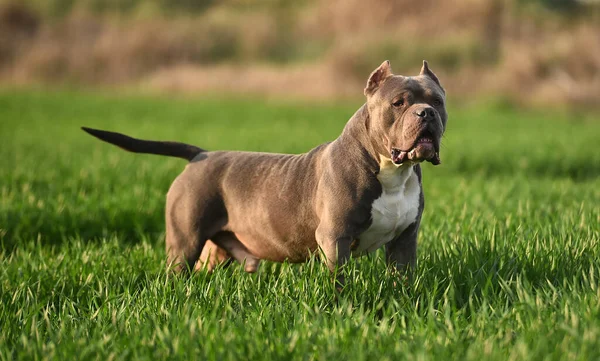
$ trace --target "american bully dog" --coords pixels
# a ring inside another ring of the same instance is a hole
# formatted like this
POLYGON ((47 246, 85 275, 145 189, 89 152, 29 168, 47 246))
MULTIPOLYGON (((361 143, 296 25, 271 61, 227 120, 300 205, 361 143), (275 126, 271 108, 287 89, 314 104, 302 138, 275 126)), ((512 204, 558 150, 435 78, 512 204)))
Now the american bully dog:
MULTIPOLYGON (((393 74, 389 62, 385 60, 370 76, 364 91, 366 102, 349 120, 338 138, 300 155, 229 151, 207 151, 192 145, 174 142, 140 140, 117 133, 87 128, 82 129, 100 139, 132 152, 156 154, 182 158, 189 161, 185 169, 173 182, 166 196, 166 248, 169 267, 177 271, 214 267, 218 264, 232 260, 242 263, 248 272, 255 272, 261 260, 303 262, 316 253, 322 255, 330 271, 335 271, 351 257, 363 255, 385 245, 387 263, 401 270, 412 269, 416 265, 417 236, 424 205, 420 162, 427 161, 435 165, 440 164, 440 141, 446 125, 445 91, 425 60, 418 76, 408 77, 393 74)), ((343 284, 343 273, 339 272, 338 281, 343 284)))

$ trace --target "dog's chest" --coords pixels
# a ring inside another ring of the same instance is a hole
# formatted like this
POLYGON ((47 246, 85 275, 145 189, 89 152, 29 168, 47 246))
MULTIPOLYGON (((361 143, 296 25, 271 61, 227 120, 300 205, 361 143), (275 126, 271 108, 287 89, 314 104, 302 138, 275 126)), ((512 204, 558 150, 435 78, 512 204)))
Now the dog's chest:
POLYGON ((411 166, 397 167, 391 164, 382 164, 378 179, 382 187, 382 195, 372 203, 371 214, 371 226, 360 235, 353 245, 352 253, 357 255, 373 251, 392 240, 416 220, 419 210, 420 185, 416 174, 411 166))

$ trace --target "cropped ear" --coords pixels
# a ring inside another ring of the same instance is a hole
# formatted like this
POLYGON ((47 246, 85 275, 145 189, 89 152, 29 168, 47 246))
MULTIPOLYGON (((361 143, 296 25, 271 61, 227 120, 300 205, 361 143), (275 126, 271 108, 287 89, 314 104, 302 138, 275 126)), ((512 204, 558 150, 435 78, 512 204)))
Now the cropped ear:
POLYGON ((393 75, 391 70, 390 61, 386 60, 375 70, 371 73, 364 91, 365 96, 372 95, 381 85, 387 78, 393 75))
POLYGON ((439 80, 435 74, 429 69, 428 62, 425 60, 423 60, 423 65, 420 72, 420 75, 424 75, 430 78, 434 81, 441 87, 441 85, 439 80))

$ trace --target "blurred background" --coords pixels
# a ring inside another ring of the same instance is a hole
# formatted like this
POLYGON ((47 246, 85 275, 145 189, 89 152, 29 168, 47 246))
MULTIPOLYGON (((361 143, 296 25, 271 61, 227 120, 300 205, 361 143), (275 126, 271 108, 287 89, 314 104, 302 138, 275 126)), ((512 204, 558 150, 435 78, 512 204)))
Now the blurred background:
POLYGON ((529 106, 600 107, 600 0, 474 0, 452 1, 415 0, 201 0, 0 0, 0 83, 7 86, 56 85, 66 87, 121 88, 170 93, 233 93, 323 100, 362 97, 362 89, 370 72, 387 58, 396 74, 417 75, 423 59, 427 59, 451 95, 458 101, 491 98, 529 106))

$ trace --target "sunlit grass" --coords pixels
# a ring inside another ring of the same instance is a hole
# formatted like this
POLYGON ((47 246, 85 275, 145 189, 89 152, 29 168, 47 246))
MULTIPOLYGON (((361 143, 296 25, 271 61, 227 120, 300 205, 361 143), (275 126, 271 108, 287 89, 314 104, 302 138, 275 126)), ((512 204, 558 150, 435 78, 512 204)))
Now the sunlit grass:
POLYGON ((600 152, 592 150, 600 137, 600 124, 591 116, 571 119, 564 115, 487 107, 452 109, 440 167, 424 166, 426 209, 420 235, 419 266, 413 281, 403 286, 395 285, 395 276, 387 272, 381 252, 355 261, 349 267, 348 285, 341 297, 336 297, 328 270, 316 260, 302 265, 263 263, 258 273, 249 276, 235 266, 187 279, 168 279, 164 271, 163 207, 166 190, 185 163, 175 159, 130 154, 95 140, 78 129, 82 125, 114 130, 145 138, 181 140, 210 149, 236 149, 299 153, 335 137, 359 104, 341 105, 284 104, 253 100, 183 100, 73 93, 5 92, 0 95, 0 260, 0 359, 26 358, 89 359, 207 359, 211 360, 366 359, 498 360, 567 359, 591 360, 600 358, 600 206, 600 152))

